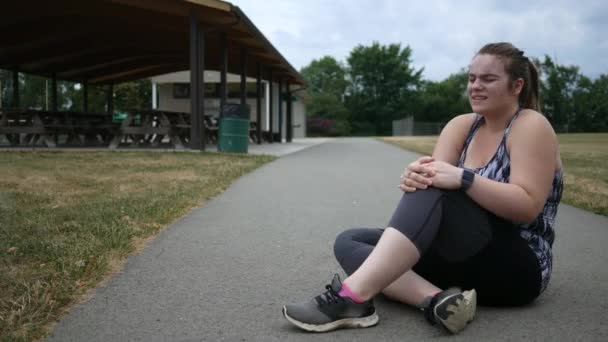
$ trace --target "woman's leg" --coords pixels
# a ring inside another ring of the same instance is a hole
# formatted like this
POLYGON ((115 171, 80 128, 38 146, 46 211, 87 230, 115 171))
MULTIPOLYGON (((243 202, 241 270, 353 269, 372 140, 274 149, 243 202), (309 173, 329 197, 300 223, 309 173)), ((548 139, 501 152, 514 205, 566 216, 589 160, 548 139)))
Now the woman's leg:
MULTIPOLYGON (((354 273, 363 263, 371 253, 382 235, 383 230, 379 229, 359 228, 347 230, 338 236, 334 245, 334 252, 337 260, 348 275, 354 273)), ((408 271, 391 284, 383 289, 381 292, 391 299, 399 301, 409 305, 419 307, 424 299, 441 291, 441 290, 411 270, 408 271)))
POLYGON ((421 307, 425 299, 434 295, 442 291, 442 290, 419 275, 412 270, 409 270, 382 291, 383 294, 392 299, 416 307, 421 307))
POLYGON ((360 267, 343 282, 349 289, 363 301, 367 301, 387 287, 415 265, 420 257, 420 253, 412 241, 395 228, 389 227, 383 233, 377 245, 360 267))
MULTIPOLYGON (((343 327, 368 327, 376 324, 378 320, 373 303, 370 299, 375 295, 391 285, 413 267, 435 239, 442 220, 442 206, 446 192, 433 188, 404 194, 387 228, 382 233, 376 246, 362 264, 342 283, 336 275, 330 285, 326 287, 328 291, 309 302, 284 306, 283 313, 287 320, 304 330, 313 331, 327 331, 343 327)), ((456 291, 445 291, 432 297, 431 301, 425 300, 425 316, 433 323, 439 322, 453 333, 459 331, 474 317, 475 307, 475 292, 463 293, 456 291)), ((415 300, 415 293, 400 294, 409 300, 415 300)), ((411 274, 402 279, 399 283, 405 283, 412 278, 411 274)), ((393 287, 387 290, 394 295, 397 290, 393 287)))
POLYGON ((432 245, 435 250, 452 262, 465 260, 476 254, 490 242, 492 234, 490 215, 463 193, 458 191, 444 191, 433 188, 404 195, 387 227, 374 249, 364 263, 343 283, 363 300, 367 300, 387 287, 415 265, 423 254, 427 252, 432 245))
POLYGON ((477 292, 479 303, 483 305, 496 306, 516 306, 528 304, 540 295, 541 283, 541 272, 538 259, 527 243, 520 235, 519 229, 512 224, 494 216, 490 216, 493 237, 486 247, 472 257, 462 261, 449 260, 433 245, 420 261, 413 268, 418 274, 440 287, 446 288, 452 286, 456 286, 466 289, 474 288, 477 292))
POLYGON ((419 260, 421 255, 430 245, 436 236, 441 222, 442 204, 445 192, 434 188, 425 190, 404 194, 394 214, 375 247, 360 267, 344 281, 345 285, 362 300, 368 300, 386 288, 414 266, 419 260))

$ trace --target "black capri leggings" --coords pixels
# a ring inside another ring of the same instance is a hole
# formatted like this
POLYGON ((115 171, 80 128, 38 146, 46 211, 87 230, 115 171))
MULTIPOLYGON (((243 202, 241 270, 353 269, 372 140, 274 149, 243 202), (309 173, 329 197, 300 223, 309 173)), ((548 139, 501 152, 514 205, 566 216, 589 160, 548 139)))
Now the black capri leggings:
MULTIPOLYGON (((499 218, 480 207, 466 195, 458 191, 444 191, 433 188, 404 194, 388 226, 400 231, 414 243, 421 253, 421 258, 413 269, 418 274, 440 288, 458 286, 464 289, 476 288, 479 303, 483 305, 502 306, 513 306, 526 304, 532 301, 540 294, 541 282, 541 273, 539 263, 534 253, 513 224, 499 218)), ((356 228, 345 231, 337 237, 334 247, 334 252, 338 261, 348 275, 354 273, 371 252, 383 233, 383 229, 363 228, 356 228)))

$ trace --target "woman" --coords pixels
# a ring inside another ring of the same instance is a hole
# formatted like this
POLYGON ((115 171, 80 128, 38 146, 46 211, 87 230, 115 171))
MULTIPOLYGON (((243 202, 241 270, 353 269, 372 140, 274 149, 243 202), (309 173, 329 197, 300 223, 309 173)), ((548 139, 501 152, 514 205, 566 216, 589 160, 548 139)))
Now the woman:
POLYGON ((337 275, 324 293, 307 303, 287 305, 282 311, 288 321, 307 331, 327 331, 344 327, 366 327, 374 325, 379 321, 371 298, 381 292, 390 298, 420 308, 429 322, 442 326, 453 333, 459 332, 474 318, 477 301, 486 305, 521 305, 531 302, 543 292, 550 278, 552 263, 551 247, 554 239, 554 221, 563 186, 561 161, 556 136, 550 124, 538 110, 538 72, 531 60, 509 42, 485 45, 474 57, 469 68, 468 97, 474 113, 457 116, 448 123, 439 137, 432 156, 423 157, 410 164, 401 177, 400 187, 405 193, 386 229, 351 229, 338 236, 334 249, 337 259, 349 276, 342 283, 337 275))

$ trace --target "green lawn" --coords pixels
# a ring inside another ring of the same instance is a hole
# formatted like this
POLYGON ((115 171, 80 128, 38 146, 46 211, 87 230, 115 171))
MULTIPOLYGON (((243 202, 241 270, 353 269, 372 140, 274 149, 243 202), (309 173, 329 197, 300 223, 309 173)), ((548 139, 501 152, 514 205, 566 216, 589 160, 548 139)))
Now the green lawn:
POLYGON ((111 273, 119 270, 126 256, 132 253, 169 223, 223 191, 234 179, 275 158, 266 156, 181 153, 130 152, 113 153, 109 152, 0 152, 0 291, 0 340, 32 340, 44 336, 48 324, 56 320, 64 310, 88 289, 94 287, 111 273))
MULTIPOLYGON (((562 134, 558 135, 562 160, 565 171, 565 189, 562 202, 599 214, 608 216, 608 134, 604 133, 596 134, 562 134)), ((437 138, 438 137, 395 137, 379 138, 383 141, 420 154, 431 154, 437 138)))

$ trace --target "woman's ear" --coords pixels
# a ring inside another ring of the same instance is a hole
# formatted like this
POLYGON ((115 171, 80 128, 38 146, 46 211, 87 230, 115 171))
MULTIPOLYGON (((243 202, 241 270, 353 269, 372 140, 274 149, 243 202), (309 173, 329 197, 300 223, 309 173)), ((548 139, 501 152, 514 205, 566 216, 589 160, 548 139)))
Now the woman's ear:
POLYGON ((518 96, 519 96, 522 90, 523 90, 524 84, 525 81, 521 78, 519 78, 513 82, 513 88, 512 86, 513 95, 518 96))

